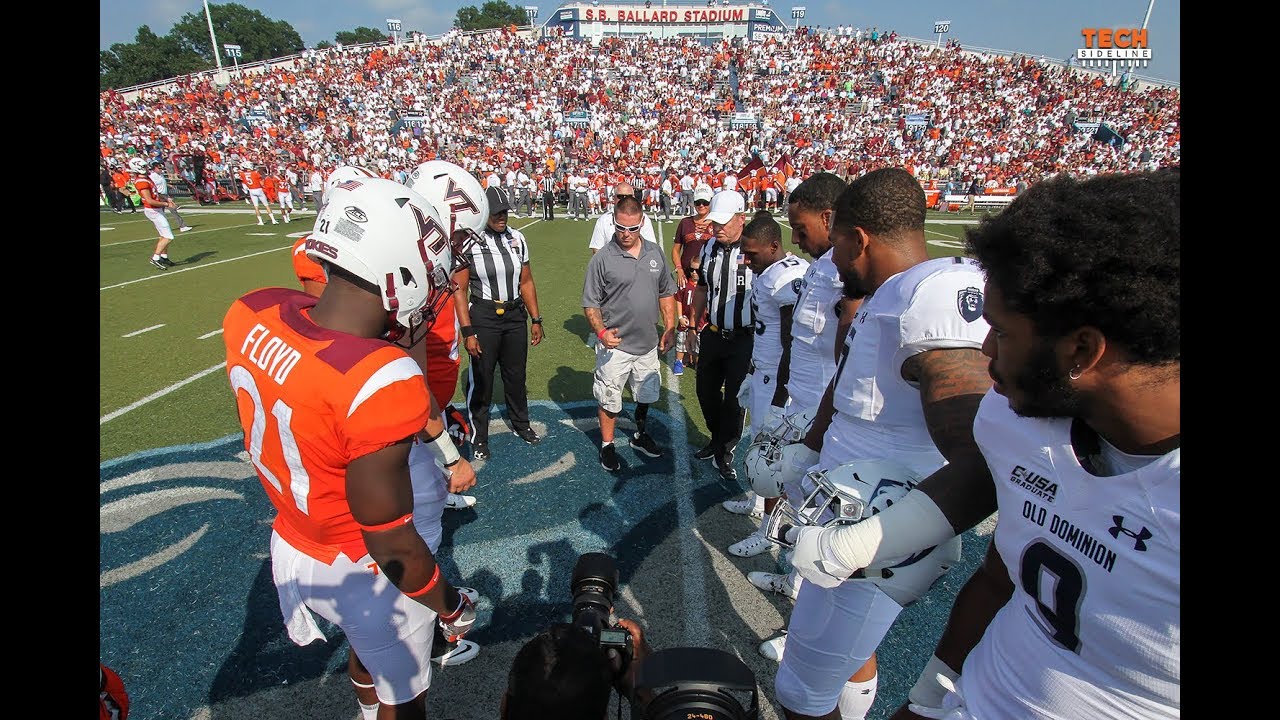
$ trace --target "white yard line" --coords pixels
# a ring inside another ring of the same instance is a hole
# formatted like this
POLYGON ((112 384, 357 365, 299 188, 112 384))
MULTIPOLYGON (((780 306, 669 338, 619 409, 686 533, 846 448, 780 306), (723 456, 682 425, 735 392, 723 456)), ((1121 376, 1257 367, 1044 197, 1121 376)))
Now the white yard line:
POLYGON ((224 368, 226 365, 225 361, 160 390, 132 404, 102 416, 100 420, 100 425, 104 425, 105 423, 175 391, 186 385, 207 375, 224 368))
POLYGON ((122 287, 136 283, 160 279, 189 271, 199 270, 230 262, 234 262, 255 257, 269 253, 292 249, 292 242, 290 245, 218 261, 211 262, 188 268, 176 270, 172 269, 146 277, 102 287, 100 291, 122 287))
POLYGON ((165 324, 158 324, 122 335, 121 338, 129 338, 137 336, 149 331, 161 328, 165 326, 165 324))

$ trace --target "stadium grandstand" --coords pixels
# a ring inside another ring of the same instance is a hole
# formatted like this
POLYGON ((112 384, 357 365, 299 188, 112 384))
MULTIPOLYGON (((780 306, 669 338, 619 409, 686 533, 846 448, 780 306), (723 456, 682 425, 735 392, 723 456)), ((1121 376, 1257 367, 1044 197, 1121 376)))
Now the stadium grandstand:
POLYGON ((771 176, 807 175, 823 169, 849 178, 882 166, 905 166, 931 191, 930 203, 955 207, 976 184, 986 204, 1000 205, 1020 189, 1057 172, 1084 175, 1177 165, 1180 157, 1180 88, 1063 64, 1012 52, 982 51, 901 36, 889 29, 788 27, 764 4, 735 5, 571 2, 558 7, 540 24, 363 45, 316 50, 219 73, 205 72, 136 88, 101 93, 101 154, 110 166, 136 156, 162 161, 178 196, 189 190, 209 202, 238 197, 234 171, 244 159, 270 170, 290 168, 302 179, 348 162, 373 168, 390 178, 402 178, 419 162, 439 158, 457 162, 482 178, 496 170, 523 166, 530 175, 550 174, 561 183, 568 171, 599 177, 608 172, 662 171, 717 176, 759 158, 771 176))

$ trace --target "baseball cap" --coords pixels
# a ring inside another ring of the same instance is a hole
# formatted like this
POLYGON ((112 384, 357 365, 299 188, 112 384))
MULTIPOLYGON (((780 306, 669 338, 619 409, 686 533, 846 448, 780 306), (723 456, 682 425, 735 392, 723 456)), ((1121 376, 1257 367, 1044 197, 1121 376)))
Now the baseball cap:
POLYGON ((745 211, 745 203, 741 194, 733 190, 722 190, 714 195, 711 200, 710 211, 707 217, 711 221, 721 225, 727 224, 735 214, 745 211))
POLYGON ((693 196, 693 201, 696 202, 702 201, 711 202, 713 195, 713 191, 709 186, 703 185, 695 189, 693 196))
POLYGON ((488 203, 490 216, 505 211, 509 211, 510 207, 506 193, 501 192, 497 187, 491 186, 486 189, 486 195, 488 203))

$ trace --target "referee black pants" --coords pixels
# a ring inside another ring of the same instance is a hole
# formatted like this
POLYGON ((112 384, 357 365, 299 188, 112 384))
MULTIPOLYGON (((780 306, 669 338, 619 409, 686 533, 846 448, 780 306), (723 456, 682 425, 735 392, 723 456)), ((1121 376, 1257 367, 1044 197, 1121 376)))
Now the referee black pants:
POLYGON ((529 344, 527 322, 527 312, 523 306, 508 310, 501 316, 497 315, 494 306, 488 302, 472 302, 470 306, 471 321, 481 348, 481 355, 470 359, 465 389, 472 435, 470 439, 473 444, 487 443, 496 365, 500 366, 507 416, 513 428, 518 430, 529 429, 529 423, 526 380, 526 368, 529 344))
POLYGON ((696 375, 696 391, 701 410, 711 436, 710 445, 719 456, 730 455, 736 447, 744 428, 745 410, 738 402, 738 392, 748 372, 753 348, 754 335, 750 329, 729 339, 709 329, 704 329, 699 336, 700 345, 696 375))
POLYGON ((554 210, 555 200, 552 192, 548 191, 544 191, 542 196, 543 200, 543 220, 554 220, 554 210))

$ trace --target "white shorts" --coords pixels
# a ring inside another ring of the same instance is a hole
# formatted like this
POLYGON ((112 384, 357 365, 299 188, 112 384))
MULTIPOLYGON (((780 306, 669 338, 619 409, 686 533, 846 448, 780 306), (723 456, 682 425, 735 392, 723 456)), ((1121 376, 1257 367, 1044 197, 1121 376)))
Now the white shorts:
POLYGON ((638 403, 657 403, 661 386, 660 369, 656 347, 642 355, 633 355, 617 349, 610 350, 599 344, 596 350, 596 365, 594 373, 593 394, 602 408, 611 413, 619 413, 622 408, 622 394, 624 386, 629 382, 633 399, 638 403))
POLYGON ((270 204, 264 190, 260 188, 249 189, 249 195, 254 206, 261 204, 269 207, 270 204))
POLYGON ((789 620, 786 649, 775 679, 776 699, 790 712, 813 716, 822 716, 834 709, 849 677, 867 662, 889 630, 902 608, 871 582, 845 582, 832 589, 825 589, 803 579, 789 620))
POLYGON ((777 188, 765 188, 765 198, 767 203, 776 203, 778 197, 777 188))
POLYGON ((153 222, 153 224, 161 237, 170 240, 174 240, 174 235, 170 225, 162 211, 151 207, 144 207, 143 210, 145 217, 153 222))
POLYGON ((294 206, 291 192, 287 190, 280 192, 278 196, 280 205, 282 209, 285 208, 292 210, 294 206))
POLYGON ((272 572, 286 626, 293 641, 299 645, 322 637, 299 635, 298 628, 308 625, 319 634, 308 612, 313 612, 340 627, 353 650, 371 674, 379 702, 391 704, 405 704, 428 689, 431 681, 431 654, 437 613, 405 595, 389 581, 384 573, 370 570, 373 560, 368 554, 354 561, 341 553, 329 566, 299 551, 273 531, 271 541, 272 572))

